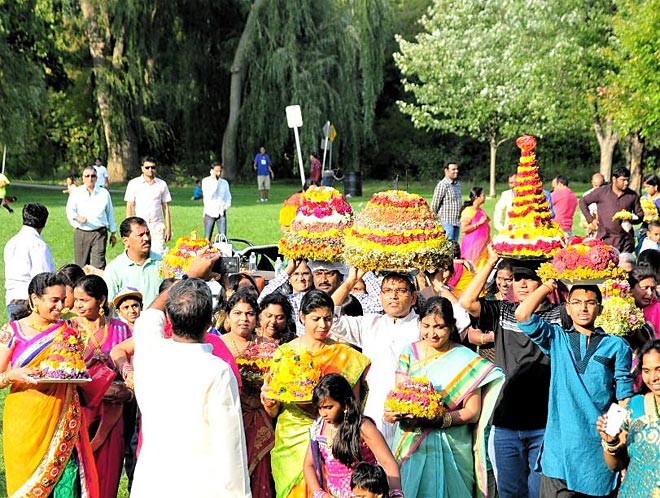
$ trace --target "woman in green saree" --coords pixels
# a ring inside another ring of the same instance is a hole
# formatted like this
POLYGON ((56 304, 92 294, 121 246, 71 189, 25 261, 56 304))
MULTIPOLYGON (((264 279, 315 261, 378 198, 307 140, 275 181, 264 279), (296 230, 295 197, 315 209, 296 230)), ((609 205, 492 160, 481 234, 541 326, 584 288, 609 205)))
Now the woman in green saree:
POLYGON ((275 432, 275 445, 271 453, 271 463, 277 498, 306 498, 308 494, 303 476, 303 464, 309 441, 309 429, 317 415, 311 403, 314 384, 303 386, 300 381, 300 377, 319 377, 331 373, 338 373, 345 377, 353 387, 357 399, 361 399, 360 394, 361 381, 369 366, 370 360, 347 345, 336 343, 328 337, 333 321, 334 302, 324 291, 313 290, 306 293, 302 300, 300 317, 305 327, 305 334, 279 347, 272 360, 269 375, 262 391, 261 400, 264 407, 271 417, 278 416, 275 432), (292 375, 290 365, 301 363, 300 358, 311 359, 310 370, 315 370, 314 375, 292 375))
POLYGON ((442 396, 446 410, 442 417, 434 421, 403 418, 395 413, 386 413, 386 419, 398 421, 392 450, 400 466, 404 495, 408 498, 468 498, 488 496, 486 474, 485 430, 504 379, 501 370, 467 348, 460 345, 451 303, 443 297, 433 297, 426 302, 420 316, 421 340, 403 349, 397 372, 397 384, 408 378, 427 378, 442 396))

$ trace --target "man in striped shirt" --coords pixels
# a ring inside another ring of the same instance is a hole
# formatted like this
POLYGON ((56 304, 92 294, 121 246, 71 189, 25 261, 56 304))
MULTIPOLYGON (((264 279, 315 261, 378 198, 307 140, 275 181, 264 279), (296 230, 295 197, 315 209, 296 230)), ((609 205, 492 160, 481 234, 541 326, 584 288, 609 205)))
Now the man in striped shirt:
POLYGON ((432 211, 436 214, 436 218, 440 221, 444 228, 448 239, 458 241, 459 237, 460 215, 462 204, 461 184, 457 179, 459 171, 457 164, 453 162, 449 162, 444 169, 445 177, 439 181, 435 188, 431 205, 432 211))

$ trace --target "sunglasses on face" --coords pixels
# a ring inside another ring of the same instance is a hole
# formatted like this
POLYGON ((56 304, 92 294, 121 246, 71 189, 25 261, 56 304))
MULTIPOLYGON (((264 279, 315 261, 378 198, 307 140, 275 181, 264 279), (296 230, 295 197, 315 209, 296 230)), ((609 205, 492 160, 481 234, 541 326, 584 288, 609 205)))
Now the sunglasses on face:
POLYGON ((95 174, 87 174, 89 175, 84 175, 85 178, 95 178, 98 176, 95 174))

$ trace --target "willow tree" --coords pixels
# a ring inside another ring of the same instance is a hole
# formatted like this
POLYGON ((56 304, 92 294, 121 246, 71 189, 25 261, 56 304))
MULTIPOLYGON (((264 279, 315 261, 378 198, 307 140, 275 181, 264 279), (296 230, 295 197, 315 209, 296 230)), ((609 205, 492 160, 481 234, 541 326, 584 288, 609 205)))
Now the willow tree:
POLYGON ((284 110, 287 105, 298 104, 302 107, 304 125, 301 131, 301 139, 305 151, 316 150, 321 137, 321 129, 326 120, 331 120, 339 131, 339 150, 343 167, 357 169, 360 150, 371 139, 375 104, 382 85, 385 40, 387 36, 388 3, 384 0, 254 0, 233 62, 229 120, 223 138, 223 162, 228 177, 234 178, 242 166, 249 166, 251 157, 260 144, 265 144, 276 157, 292 139, 287 127, 284 110))

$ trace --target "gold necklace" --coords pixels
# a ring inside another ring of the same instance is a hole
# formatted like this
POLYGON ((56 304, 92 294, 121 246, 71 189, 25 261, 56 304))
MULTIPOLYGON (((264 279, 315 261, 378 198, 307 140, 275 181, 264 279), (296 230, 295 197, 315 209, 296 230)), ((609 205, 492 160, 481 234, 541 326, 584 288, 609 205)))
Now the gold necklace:
POLYGON ((32 313, 28 318, 27 321, 28 326, 33 329, 39 332, 43 332, 44 331, 53 325, 53 322, 49 322, 44 325, 38 324, 36 323, 37 317, 40 315, 32 313))
POLYGON ((239 350, 233 337, 233 333, 229 332, 228 336, 235 353, 235 357, 241 356, 240 355, 240 354, 249 348, 252 343, 252 339, 249 340, 243 350, 239 350))
POLYGON ((96 330, 90 325, 90 321, 84 317, 79 323, 80 323, 86 333, 85 343, 88 347, 90 342, 94 343, 92 345, 94 354, 94 358, 104 360, 106 359, 106 355, 102 352, 102 344, 104 344, 108 335, 108 325, 105 318, 101 318, 103 325, 96 330), (99 341, 97 337, 97 333, 99 329, 103 331, 102 339, 99 341), (87 324, 83 323, 83 319, 87 324))

